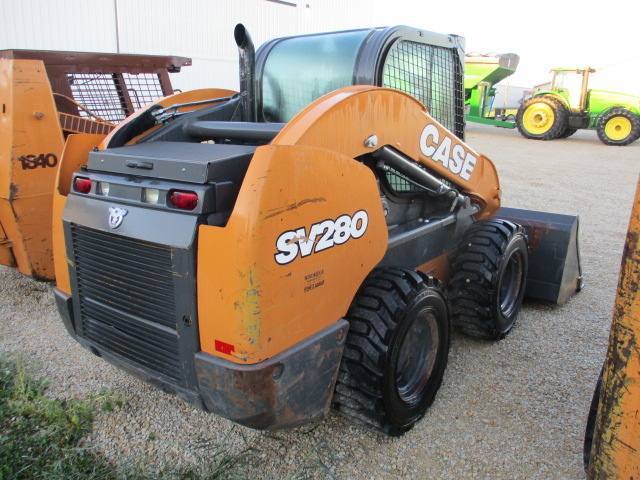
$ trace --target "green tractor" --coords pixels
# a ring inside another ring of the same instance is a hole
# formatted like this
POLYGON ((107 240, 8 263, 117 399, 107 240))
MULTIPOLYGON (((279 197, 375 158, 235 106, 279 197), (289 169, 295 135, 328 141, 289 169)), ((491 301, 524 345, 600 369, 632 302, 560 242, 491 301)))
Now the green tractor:
POLYGON ((521 134, 526 138, 544 140, 569 137, 579 129, 587 129, 596 130, 599 138, 604 144, 622 146, 630 144, 640 137, 640 97, 612 92, 588 89, 590 75, 596 71, 592 68, 580 69, 569 69, 559 68, 551 70, 554 74, 550 90, 538 92, 519 108, 516 118, 516 125, 521 134))

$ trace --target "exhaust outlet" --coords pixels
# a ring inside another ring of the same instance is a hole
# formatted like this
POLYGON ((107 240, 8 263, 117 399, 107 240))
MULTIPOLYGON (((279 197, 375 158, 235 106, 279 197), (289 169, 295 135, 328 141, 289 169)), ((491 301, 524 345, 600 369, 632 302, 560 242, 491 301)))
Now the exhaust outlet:
POLYGON ((246 122, 257 122, 256 86, 255 81, 255 49, 250 35, 245 27, 241 24, 237 24, 234 30, 234 38, 239 50, 239 70, 240 90, 242 106, 242 120, 246 122))

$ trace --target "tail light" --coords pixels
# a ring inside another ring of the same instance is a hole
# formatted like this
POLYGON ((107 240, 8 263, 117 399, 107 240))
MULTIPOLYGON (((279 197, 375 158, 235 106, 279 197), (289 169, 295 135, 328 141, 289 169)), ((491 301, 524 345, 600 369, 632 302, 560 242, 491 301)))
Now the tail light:
POLYGON ((171 190, 169 194, 169 199, 172 205, 180 209, 187 210, 191 210, 195 209, 198 204, 198 197, 196 193, 192 191, 171 190))
POLYGON ((79 176, 74 179, 74 183, 73 183, 75 191, 81 193, 86 194, 90 192, 92 187, 92 181, 88 178, 79 176))

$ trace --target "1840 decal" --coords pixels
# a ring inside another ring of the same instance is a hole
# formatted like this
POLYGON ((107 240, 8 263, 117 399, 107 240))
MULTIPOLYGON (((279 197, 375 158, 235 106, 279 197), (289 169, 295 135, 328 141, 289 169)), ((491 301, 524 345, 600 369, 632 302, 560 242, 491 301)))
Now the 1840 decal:
POLYGON ((34 169, 39 168, 56 167, 58 163, 58 157, 53 153, 46 153, 48 154, 30 155, 24 155, 18 158, 21 163, 23 170, 34 169))

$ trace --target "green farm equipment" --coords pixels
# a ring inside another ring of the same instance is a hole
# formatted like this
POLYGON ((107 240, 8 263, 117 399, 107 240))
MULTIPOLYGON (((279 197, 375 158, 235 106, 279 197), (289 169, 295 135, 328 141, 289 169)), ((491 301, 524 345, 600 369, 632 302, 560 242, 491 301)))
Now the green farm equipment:
POLYGON ((579 129, 596 130, 599 138, 604 144, 622 146, 630 144, 640 137, 640 97, 605 91, 588 89, 590 75, 596 71, 592 68, 576 69, 552 68, 553 76, 550 90, 539 91, 519 108, 516 118, 517 128, 525 138, 544 140, 569 137, 579 129))
POLYGON ((492 115, 492 109, 496 94, 495 84, 503 80, 514 73, 519 61, 519 56, 512 53, 504 54, 466 54, 465 59, 465 97, 466 117, 467 121, 492 125, 508 128, 515 128, 515 123, 509 120, 506 115, 492 115))

